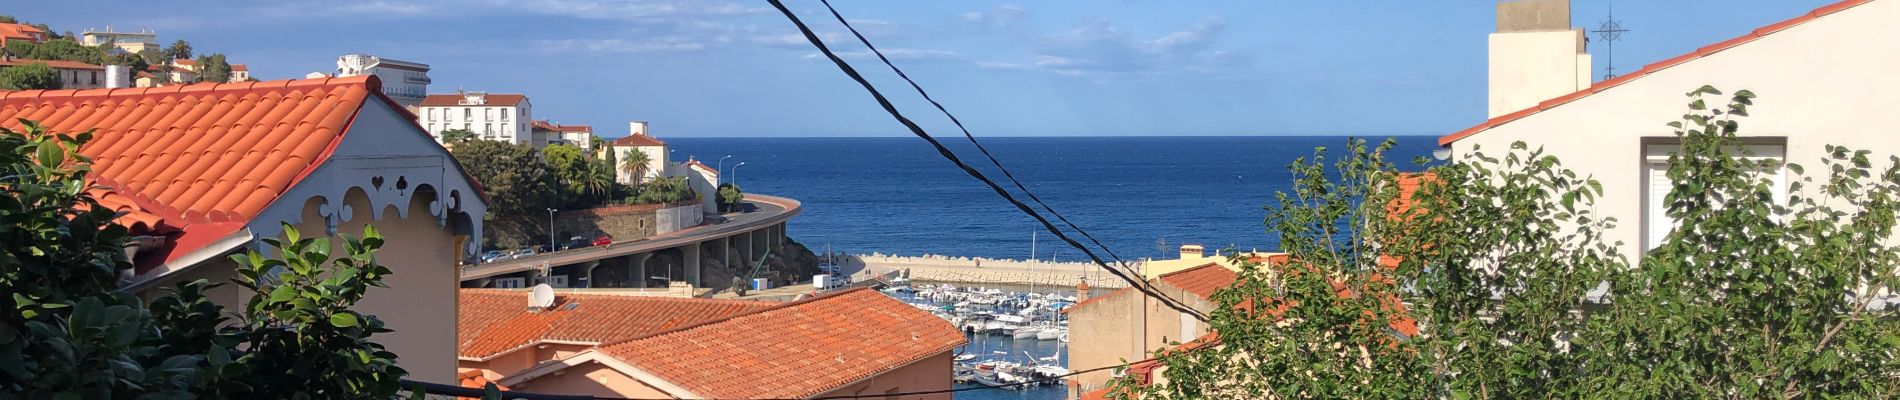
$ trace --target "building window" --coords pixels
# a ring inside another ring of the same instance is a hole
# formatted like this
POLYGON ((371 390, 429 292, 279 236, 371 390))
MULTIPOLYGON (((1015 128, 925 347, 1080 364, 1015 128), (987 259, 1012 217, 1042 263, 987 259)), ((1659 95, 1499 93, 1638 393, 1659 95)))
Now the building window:
POLYGON ((484 108, 484 120, 490 120, 494 119, 494 108, 484 108))
POLYGON ((506 278, 497 278, 493 280, 493 287, 498 288, 520 288, 525 287, 525 279, 520 277, 508 277, 506 278))
POLYGON ((432 108, 427 110, 428 121, 436 121, 437 110, 432 108))
POLYGON ((484 133, 487 134, 492 134, 493 132, 492 125, 494 124, 490 123, 485 123, 484 126, 484 133))
POLYGON ((510 110, 505 109, 504 108, 500 114, 501 116, 501 121, 508 121, 509 119, 509 114, 511 114, 510 110))
MULTIPOLYGON (((1674 143, 1644 144, 1643 205, 1643 248, 1645 252, 1661 245, 1664 239, 1676 226, 1676 220, 1667 215, 1668 209, 1665 199, 1674 186, 1667 174, 1669 157, 1680 149, 1680 145, 1674 143)), ((1731 154, 1753 161, 1773 160, 1778 165, 1785 160, 1785 144, 1745 144, 1731 150, 1731 154)), ((1785 205, 1788 199, 1788 178, 1785 166, 1751 172, 1751 178, 1769 180, 1771 197, 1773 203, 1785 205)))
POLYGON ((465 113, 464 114, 465 120, 472 120, 472 108, 466 108, 464 109, 465 113))

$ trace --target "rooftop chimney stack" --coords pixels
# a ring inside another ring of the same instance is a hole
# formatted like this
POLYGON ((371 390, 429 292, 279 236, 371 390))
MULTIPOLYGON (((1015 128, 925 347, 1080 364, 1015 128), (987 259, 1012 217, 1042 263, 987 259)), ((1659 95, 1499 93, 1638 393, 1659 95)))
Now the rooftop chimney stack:
POLYGON ((1570 0, 1516 0, 1497 3, 1497 31, 1488 37, 1489 92, 1488 117, 1495 117, 1532 107, 1543 101, 1587 88, 1591 84, 1592 74, 1591 58, 1587 51, 1586 31, 1571 27, 1570 0))
POLYGON ((629 124, 630 130, 628 135, 647 135, 647 121, 631 121, 629 124))
POLYGON ((1180 259, 1189 260, 1205 258, 1204 246, 1197 244, 1184 244, 1179 249, 1180 259))

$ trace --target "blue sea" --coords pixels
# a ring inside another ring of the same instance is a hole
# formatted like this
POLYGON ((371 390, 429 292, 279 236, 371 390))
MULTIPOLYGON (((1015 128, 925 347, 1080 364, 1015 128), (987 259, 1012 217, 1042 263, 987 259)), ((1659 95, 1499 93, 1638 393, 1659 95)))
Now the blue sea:
MULTIPOLYGON (((1310 156, 1317 145, 1338 150, 1348 142, 1344 137, 1010 137, 981 139, 986 147, 1034 193, 1126 259, 1172 255, 1181 243, 1202 244, 1209 248, 1273 249, 1276 240, 1264 230, 1264 209, 1278 192, 1288 188, 1287 165, 1297 157, 1310 156)), ((912 137, 879 138, 669 138, 675 161, 694 156, 714 167, 724 155, 725 179, 736 179, 744 191, 790 197, 802 201, 806 209, 789 225, 789 236, 820 253, 828 247, 840 252, 914 255, 926 253, 1020 259, 1031 256, 1032 232, 1042 228, 981 183, 939 156, 925 141, 912 137)), ((1390 158, 1404 167, 1436 148, 1435 137, 1398 137, 1398 146, 1390 158)), ((960 136, 940 138, 964 159, 1009 188, 1010 184, 960 136)), ((1048 232, 1041 232, 1036 257, 1042 259, 1085 260, 1077 250, 1057 247, 1048 232)))
MULTIPOLYGON (((804 202, 804 212, 789 225, 789 236, 817 252, 877 253, 907 255, 932 254, 1002 258, 1085 260, 1077 250, 1061 246, 1033 220, 943 158, 925 141, 912 137, 883 138, 667 138, 674 149, 669 158, 682 161, 691 156, 725 170, 724 179, 735 180, 747 192, 791 197, 804 202), (1032 235, 1039 238, 1032 255, 1032 235)), ((980 139, 1030 190, 1125 259, 1172 257, 1181 243, 1201 244, 1209 248, 1275 249, 1276 238, 1264 229, 1265 209, 1289 184, 1288 164, 1322 146, 1338 150, 1348 143, 1346 137, 1036 137, 980 139)), ((1005 338, 976 338, 966 350, 973 354, 1008 353, 1054 354, 1057 342, 1013 342, 1005 338)), ((1060 386, 1026 390, 982 390, 957 393, 957 399, 1064 399, 1067 391, 1060 386)), ((1401 137, 1389 160, 1408 167, 1415 157, 1428 157, 1436 146, 1434 137, 1401 137)), ((962 137, 941 138, 965 160, 1013 191, 1013 186, 962 137)))

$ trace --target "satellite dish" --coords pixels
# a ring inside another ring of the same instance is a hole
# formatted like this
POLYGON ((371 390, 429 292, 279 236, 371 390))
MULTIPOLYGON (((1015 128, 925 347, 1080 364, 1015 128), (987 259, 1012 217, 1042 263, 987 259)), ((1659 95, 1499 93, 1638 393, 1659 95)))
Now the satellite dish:
POLYGON ((544 283, 535 285, 531 289, 528 307, 532 309, 544 309, 552 306, 555 300, 555 294, 552 287, 547 284, 544 283))

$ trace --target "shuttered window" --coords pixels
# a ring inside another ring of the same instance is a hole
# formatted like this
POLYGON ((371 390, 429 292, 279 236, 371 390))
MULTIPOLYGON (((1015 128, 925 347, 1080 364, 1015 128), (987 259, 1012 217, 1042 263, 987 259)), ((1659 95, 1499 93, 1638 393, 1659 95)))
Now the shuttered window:
MULTIPOLYGON (((1643 173, 1644 177, 1643 242, 1645 251, 1658 247, 1666 236, 1676 227, 1676 220, 1667 216, 1666 198, 1674 183, 1667 177, 1669 156, 1679 150, 1679 145, 1646 145, 1643 173)), ((1771 197, 1776 204, 1787 204, 1788 177, 1785 167, 1754 171, 1754 178, 1767 179, 1771 182, 1771 197)), ((1752 160, 1766 160, 1785 161, 1785 145, 1743 145, 1734 150, 1739 156, 1752 160)))

